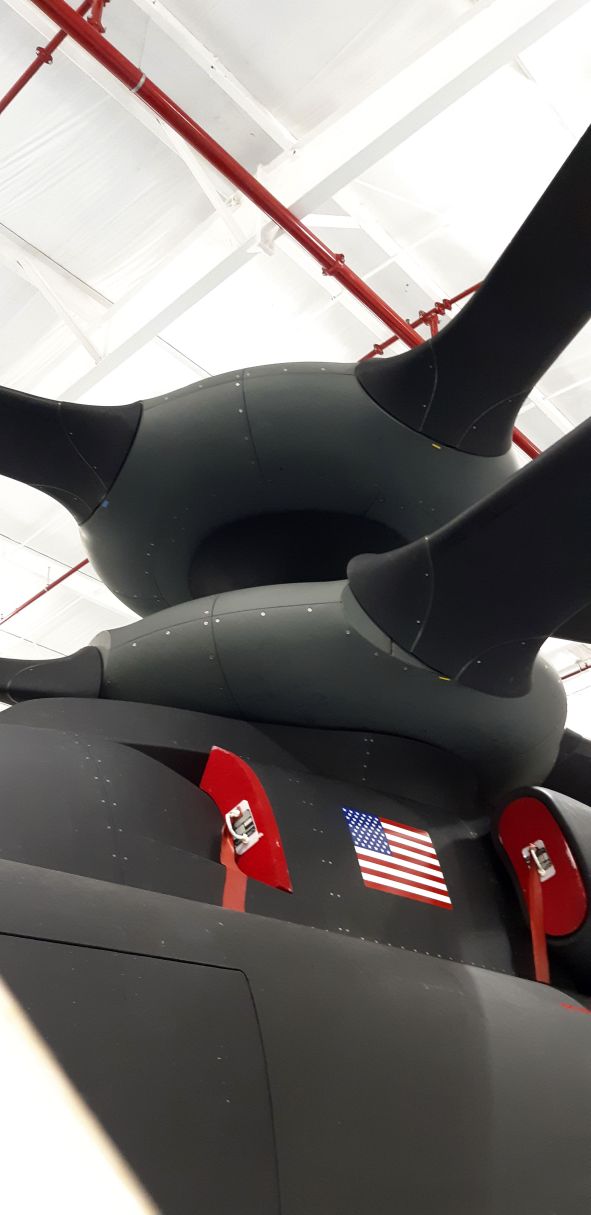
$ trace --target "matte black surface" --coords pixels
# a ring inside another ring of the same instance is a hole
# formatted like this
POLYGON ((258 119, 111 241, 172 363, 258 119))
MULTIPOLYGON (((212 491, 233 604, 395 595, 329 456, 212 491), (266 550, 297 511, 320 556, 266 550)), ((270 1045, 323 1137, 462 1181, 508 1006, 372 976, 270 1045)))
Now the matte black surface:
POLYGON ((33 698, 61 695, 96 698, 100 693, 103 674, 103 666, 100 652, 94 647, 88 646, 71 655, 56 659, 33 661, 21 659, 10 659, 0 658, 0 700, 13 704, 33 698))
POLYGON ((591 195, 591 132, 589 128, 475 295, 443 331, 422 346, 394 358, 359 362, 357 370, 358 381, 379 405, 401 421, 440 442, 481 455, 493 456, 509 449, 513 425, 518 412, 531 389, 591 316, 591 231, 588 220, 591 195))
POLYGON ((347 563, 355 554, 367 548, 385 552, 401 543, 402 539, 392 528, 374 520, 345 513, 300 510, 238 519, 209 535, 198 547, 193 557, 189 579, 190 592, 193 598, 235 589, 274 583, 340 578, 345 576, 347 563))
POLYGON ((457 806, 423 803, 359 788, 344 781, 329 781, 312 774, 298 774, 265 765, 253 765, 271 801, 282 837, 294 889, 289 895, 256 882, 248 882, 246 910, 261 915, 322 928, 368 941, 374 941, 529 978, 533 976, 528 932, 520 919, 514 897, 499 865, 489 837, 488 806, 473 804, 463 817, 457 806), (342 807, 346 806, 430 833, 453 904, 452 908, 423 903, 365 887, 362 879, 342 807))
MULTIPOLYGON (((274 891, 257 882, 248 883, 247 908, 263 915, 305 924, 529 976, 532 967, 525 932, 515 902, 507 894, 503 872, 490 850, 486 805, 462 798, 462 785, 450 767, 433 756, 430 775, 412 789, 414 797, 384 794, 352 784, 342 772, 339 780, 328 780, 313 772, 250 760, 273 806, 294 886, 293 895, 274 891), (363 885, 342 806, 350 806, 431 832, 453 901, 453 912, 369 890, 363 885)), ((192 779, 188 751, 181 752, 188 772, 185 778, 140 751, 87 734, 17 725, 0 731, 0 767, 3 783, 4 810, 0 820, 0 857, 221 905, 225 873, 219 862, 222 818, 214 803, 196 786, 207 755, 194 754, 192 779)), ((429 751, 411 746, 407 759, 429 770, 429 751)), ((375 743, 365 743, 359 767, 372 772, 375 761, 365 768, 375 743)), ((401 745, 389 754, 396 767, 406 762, 401 745)), ((409 779, 393 772, 390 784, 404 788, 409 779)), ((340 738, 341 755, 355 740, 340 738)), ((216 739, 220 746, 226 741, 221 730, 216 739)))
POLYGON ((225 871, 218 865, 222 822, 217 806, 197 786, 199 765, 192 783, 138 751, 91 736, 17 725, 0 733, 0 771, 2 775, 2 813, 0 817, 0 857, 190 898, 221 903, 225 871))
POLYGON ((370 618, 404 649, 430 667, 473 688, 501 696, 522 696, 530 689, 533 662, 542 643, 554 632, 561 632, 560 623, 591 602, 591 494, 588 487, 591 458, 591 421, 587 421, 560 440, 492 495, 432 535, 392 554, 356 557, 347 567, 352 591, 370 618))
POLYGON ((591 607, 587 606, 567 621, 562 621, 559 627, 556 631, 557 635, 563 638, 584 643, 591 644, 591 607))
POLYGON ((394 737, 377 733, 290 727, 239 721, 211 715, 127 702, 57 699, 30 701, 0 714, 0 738, 2 727, 31 726, 78 732, 86 737, 94 736, 133 746, 186 776, 202 771, 204 759, 214 745, 224 746, 250 761, 289 768, 294 776, 305 770, 406 798, 467 813, 476 801, 477 783, 471 767, 449 752, 413 739, 394 737))
MULTIPOLYGON (((447 1215, 580 1215, 591 1199, 588 1130, 591 1114, 589 1017, 562 1007, 577 1000, 552 988, 372 943, 71 876, 0 862, 0 920, 4 933, 59 941, 71 959, 70 941, 88 947, 88 966, 97 957, 96 972, 87 979, 100 1000, 114 991, 109 976, 115 971, 116 1008, 106 1010, 107 1030, 120 1026, 126 1042, 132 1037, 142 999, 132 984, 144 962, 121 960, 123 953, 240 969, 246 975, 260 1027, 272 1105, 282 1214, 358 1215, 370 1207, 378 1215, 392 1215, 392 1211, 447 1215), (116 950, 117 967, 101 960, 103 950, 116 950), (119 1012, 122 992, 129 992, 125 1016, 119 1012)), ((155 995, 167 1011, 151 1041, 158 1093, 163 1091, 172 1126, 180 1115, 183 1144, 191 1133, 189 1116, 196 1070, 205 1077, 204 1096, 219 1100, 220 1084, 200 1063, 211 1049, 211 1029, 199 1043, 200 1027, 209 1025, 216 993, 213 981, 201 1000, 189 979, 155 995), (189 1060, 179 1097, 171 1101, 166 1062, 170 1052, 174 1078, 189 1060)), ((42 1029, 51 1024, 52 1044, 62 1058, 68 1058, 68 1037, 74 1036, 71 1064, 85 1081, 87 1098, 98 1105, 106 1084, 87 1057, 94 1024, 91 1011, 76 1026, 71 983, 64 972, 64 993, 56 982, 45 1011, 45 976, 55 963, 36 970, 41 950, 21 949, 22 941, 12 946, 10 978, 27 1000, 42 1029)), ((238 1059, 234 1077, 242 1122, 248 1118, 248 1099, 238 1088, 243 1076, 249 1093, 257 1091, 258 1054, 246 1015, 245 1057, 238 1059), (254 1065, 254 1081, 239 1070, 254 1065)), ((194 1207, 215 1215, 248 1209, 249 1194, 232 1204, 199 1201, 199 1181, 189 1163, 188 1186, 194 1207)), ((227 1026, 226 1006, 240 1050, 243 1001, 236 1016, 220 984, 220 1025, 227 1026)), ((133 1159, 141 1177, 161 1164, 144 1159, 155 1147, 153 1139, 133 1159)), ((131 1073, 144 1067, 146 1051, 130 1044, 131 1073)), ((116 1126, 116 1138, 138 1141, 135 1128, 116 1126)), ((175 1202, 165 1204, 166 1215, 175 1215, 175 1202)), ((117 1049, 99 1035, 101 1049, 117 1049)), ((269 1170, 275 1162, 267 1145, 269 1170)))
POLYGON ((65 506, 80 524, 87 520, 102 501, 123 465, 134 438, 141 417, 141 402, 114 408, 105 408, 54 401, 0 387, 0 473, 42 490, 65 506))
POLYGON ((271 1112, 264 1056, 255 1011, 246 979, 239 971, 43 941, 0 936, 0 966, 3 976, 50 1045, 65 1070, 165 1215, 244 1213, 248 1215, 276 1215, 279 1210, 271 1112))

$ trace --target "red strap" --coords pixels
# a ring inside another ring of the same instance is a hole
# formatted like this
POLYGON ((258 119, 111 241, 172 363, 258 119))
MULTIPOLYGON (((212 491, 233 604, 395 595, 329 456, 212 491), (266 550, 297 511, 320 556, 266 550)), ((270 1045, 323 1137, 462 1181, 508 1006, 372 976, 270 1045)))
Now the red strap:
POLYGON ((247 886, 247 877, 237 866, 235 857, 234 844, 226 828, 224 827, 221 840, 220 863, 225 866, 226 871, 222 903, 222 907, 244 912, 247 886))
POLYGON ((535 977, 538 982, 545 983, 550 983, 550 976, 546 934, 544 927, 544 912, 542 886, 536 864, 530 859, 528 878, 528 899, 535 977))

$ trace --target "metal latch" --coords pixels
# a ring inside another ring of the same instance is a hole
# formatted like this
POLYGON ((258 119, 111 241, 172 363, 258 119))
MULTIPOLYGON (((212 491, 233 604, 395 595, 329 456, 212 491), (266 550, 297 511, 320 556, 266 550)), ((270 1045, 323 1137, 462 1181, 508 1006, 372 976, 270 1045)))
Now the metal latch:
POLYGON ((225 820, 228 831, 234 842, 236 855, 242 855, 257 843, 264 836, 257 829, 249 802, 243 799, 225 815, 225 820))
POLYGON ((543 840, 539 839, 522 849, 522 855, 530 868, 532 861, 537 870, 540 880, 543 883, 556 875, 556 870, 551 860, 543 840))

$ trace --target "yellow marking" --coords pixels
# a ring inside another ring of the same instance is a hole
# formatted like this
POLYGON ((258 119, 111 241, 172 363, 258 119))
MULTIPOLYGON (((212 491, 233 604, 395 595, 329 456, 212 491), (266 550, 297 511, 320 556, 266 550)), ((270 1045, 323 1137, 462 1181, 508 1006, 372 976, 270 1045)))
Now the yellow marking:
POLYGON ((451 681, 451 677, 438 676, 438 679, 442 681, 449 682, 451 681))
POLYGON ((432 443, 432 447, 437 450, 441 450, 442 449, 441 445, 436 443, 432 443))

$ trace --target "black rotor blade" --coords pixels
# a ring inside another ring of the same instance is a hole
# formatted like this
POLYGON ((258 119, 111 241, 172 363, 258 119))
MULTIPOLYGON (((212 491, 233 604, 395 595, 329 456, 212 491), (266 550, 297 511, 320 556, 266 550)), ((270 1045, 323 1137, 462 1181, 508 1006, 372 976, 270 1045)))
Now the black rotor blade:
POLYGON ((66 507, 80 524, 89 518, 108 492, 131 447, 141 417, 141 403, 110 408, 53 401, 0 387, 0 474, 40 489, 66 507))
POLYGON ((561 637, 563 622, 591 605, 591 419, 587 420, 480 503, 428 537, 387 554, 358 556, 347 567, 352 591, 371 619, 401 648, 441 674, 480 690, 503 696, 523 695, 529 688, 532 665, 542 643, 555 632, 561 637))
POLYGON ((577 642, 591 644, 591 603, 566 621, 561 622, 556 631, 555 635, 564 639, 577 642))
POLYGON ((27 700, 49 697, 72 697, 97 698, 100 694, 103 670, 102 660, 99 650, 91 645, 71 655, 50 660, 0 659, 0 700, 11 705, 27 700))
POLYGON ((479 455, 497 455, 509 449, 515 417, 529 392, 591 316, 591 130, 590 126, 470 302, 435 338, 396 358, 366 360, 357 365, 358 380, 371 397, 398 420, 439 442, 479 455))

